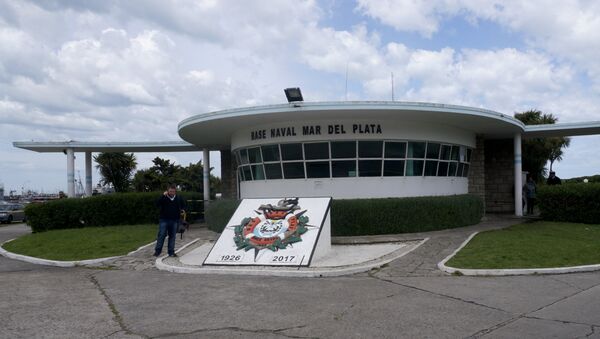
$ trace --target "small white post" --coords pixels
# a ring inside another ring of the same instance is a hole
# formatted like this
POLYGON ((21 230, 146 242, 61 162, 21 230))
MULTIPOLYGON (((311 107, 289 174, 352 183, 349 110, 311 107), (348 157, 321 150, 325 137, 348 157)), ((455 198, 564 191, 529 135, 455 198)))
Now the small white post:
POLYGON ((68 197, 75 197, 75 193, 74 172, 74 161, 75 157, 74 155, 74 151, 71 147, 66 150, 67 154, 67 177, 68 191, 67 193, 68 197))
POLYGON ((523 216, 522 193, 522 159, 521 134, 517 132, 514 136, 514 182, 515 216, 523 216))
POLYGON ((208 205, 210 198, 210 180, 209 182, 210 176, 210 159, 209 150, 207 149, 203 149, 203 159, 202 163, 203 167, 203 183, 204 199, 204 203, 208 205))

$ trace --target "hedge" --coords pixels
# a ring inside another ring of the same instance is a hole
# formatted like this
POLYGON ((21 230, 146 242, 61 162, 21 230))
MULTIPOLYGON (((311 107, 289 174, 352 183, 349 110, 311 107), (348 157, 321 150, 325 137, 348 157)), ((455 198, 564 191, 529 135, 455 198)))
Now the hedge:
POLYGON ((600 224, 600 183, 579 183, 572 184, 549 186, 543 186, 538 189, 538 204, 540 211, 540 215, 544 220, 594 224, 600 224))
MULTIPOLYGON (((161 192, 151 192, 147 193, 121 193, 102 195, 81 199, 62 199, 39 204, 30 204, 24 209, 28 225, 32 228, 33 232, 39 232, 56 229, 78 228, 92 226, 106 226, 157 223, 159 211, 155 203, 161 192)), ((181 192, 180 195, 186 199, 202 199, 202 195, 198 193, 181 192)))
MULTIPOLYGON (((331 213, 332 235, 337 236, 349 236, 422 232, 459 227, 476 224, 482 219, 484 209, 482 199, 474 195, 457 195, 449 196, 401 198, 367 199, 355 199, 333 200, 331 213)), ((209 205, 206 210, 206 220, 209 229, 221 233, 240 202, 229 200, 222 200, 209 205)))

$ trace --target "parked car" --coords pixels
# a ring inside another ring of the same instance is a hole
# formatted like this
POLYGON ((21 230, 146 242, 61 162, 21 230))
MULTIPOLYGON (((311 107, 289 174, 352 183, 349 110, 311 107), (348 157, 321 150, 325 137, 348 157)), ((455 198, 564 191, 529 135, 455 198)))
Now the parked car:
POLYGON ((5 223, 10 223, 14 221, 25 221, 24 205, 18 204, 4 204, 0 206, 0 222, 5 223))

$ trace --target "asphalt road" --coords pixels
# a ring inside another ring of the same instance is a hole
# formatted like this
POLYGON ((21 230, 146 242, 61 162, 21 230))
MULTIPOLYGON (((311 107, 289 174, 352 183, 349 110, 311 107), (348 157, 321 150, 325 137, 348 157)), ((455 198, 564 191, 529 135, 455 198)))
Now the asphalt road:
MULTIPOLYGON (((461 277, 444 275, 432 268, 433 263, 455 247, 473 228, 434 233, 426 246, 378 271, 338 278, 295 278, 174 274, 151 269, 142 271, 122 269, 104 270, 81 268, 64 269, 33 265, 0 257, 0 338, 171 338, 416 338, 458 338, 473 337, 496 338, 600 338, 600 272, 576 274, 510 277, 461 277)), ((24 225, 0 226, 0 242, 28 231, 24 225)))

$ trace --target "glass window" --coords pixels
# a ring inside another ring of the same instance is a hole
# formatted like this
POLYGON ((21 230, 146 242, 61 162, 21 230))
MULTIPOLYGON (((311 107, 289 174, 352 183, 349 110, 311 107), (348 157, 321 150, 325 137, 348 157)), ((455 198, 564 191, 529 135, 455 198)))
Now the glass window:
POLYGON ((448 168, 448 162, 439 162, 437 176, 447 176, 448 168))
POLYGON ((467 162, 471 162, 472 151, 471 149, 467 149, 467 153, 466 160, 467 162))
POLYGON ((458 165, 458 169, 456 175, 457 177, 461 177, 462 175, 463 170, 464 166, 464 163, 459 163, 458 165))
POLYGON ((240 150, 241 165, 242 164, 248 164, 248 154, 246 149, 244 149, 240 150))
POLYGON ((356 158, 356 141, 342 141, 340 142, 331 142, 331 146, 332 158, 356 158))
POLYGON ((438 143, 427 143, 427 150, 426 157, 429 159, 439 159, 440 144, 438 143))
POLYGON ((442 145, 441 153, 440 156, 440 160, 449 160, 450 158, 450 156, 451 146, 447 145, 442 145))
POLYGON ((407 160, 406 165, 406 176, 422 176, 423 172, 424 161, 422 160, 407 160))
POLYGON ((329 178, 330 176, 330 171, 329 162, 327 161, 318 161, 316 162, 306 162, 306 170, 307 178, 329 178))
POLYGON ((259 146, 254 148, 249 148, 248 151, 248 158, 250 163, 261 163, 262 161, 262 159, 259 146))
POLYGON ((250 166, 242 166, 242 168, 243 176, 245 181, 249 181, 252 180, 251 169, 250 171, 250 166))
POLYGON ((241 164, 240 153, 240 151, 236 151, 234 153, 235 155, 235 159, 238 165, 241 164))
POLYGON ((451 160, 458 161, 459 159, 459 146, 452 146, 451 156, 451 160))
POLYGON ((381 176, 381 171, 382 161, 380 160, 362 160, 360 161, 359 162, 359 176, 362 177, 368 177, 381 176))
POLYGON ((292 179, 305 178, 304 169, 304 163, 302 162, 293 162, 289 163, 283 163, 283 167, 284 175, 285 179, 292 179))
POLYGON ((466 148, 464 146, 460 146, 459 149, 460 150, 459 155, 459 161, 461 162, 465 162, 466 160, 466 148))
POLYGON ((263 159, 265 162, 272 161, 279 161, 280 159, 279 149, 279 145, 266 145, 268 146, 264 146, 260 147, 262 148, 263 159))
POLYGON ((322 142, 320 143, 304 143, 305 160, 320 159, 329 159, 329 144, 326 142, 322 142))
POLYGON ((431 160, 427 160, 425 163, 425 168, 424 175, 427 176, 435 176, 437 175, 437 171, 438 161, 431 160))
POLYGON ((469 171, 469 164, 465 164, 463 169, 462 176, 464 177, 468 177, 469 171))
POLYGON ((408 142, 408 147, 407 158, 424 158, 425 156, 425 149, 426 143, 424 142, 408 142))
POLYGON ((341 161, 332 161, 332 177, 356 177, 356 160, 343 160, 341 161))
POLYGON ((449 166, 448 175, 449 176, 456 176, 457 164, 457 162, 450 162, 449 166))
POLYGON ((264 180, 265 178, 265 176, 263 166, 262 164, 258 165, 251 165, 251 168, 254 180, 264 180))
MULTIPOLYGON (((382 153, 383 143, 382 141, 359 141, 359 158, 378 158, 382 157, 382 153)), ((359 167, 360 170, 360 164, 359 167)))
POLYGON ((404 142, 386 142, 385 145, 385 157, 388 158, 405 158, 406 156, 406 143, 404 142))
MULTIPOLYGON (((281 144, 281 152, 282 160, 303 160, 302 149, 302 145, 298 143, 294 144, 281 144)), ((285 168, 284 171, 285 173, 285 168)))
POLYGON ((387 160, 385 161, 384 162, 384 176, 404 176, 404 169, 405 161, 403 160, 387 160))
POLYGON ((269 164, 265 164, 265 170, 266 178, 269 179, 281 179, 283 178, 282 174, 281 165, 280 163, 273 163, 269 164))

